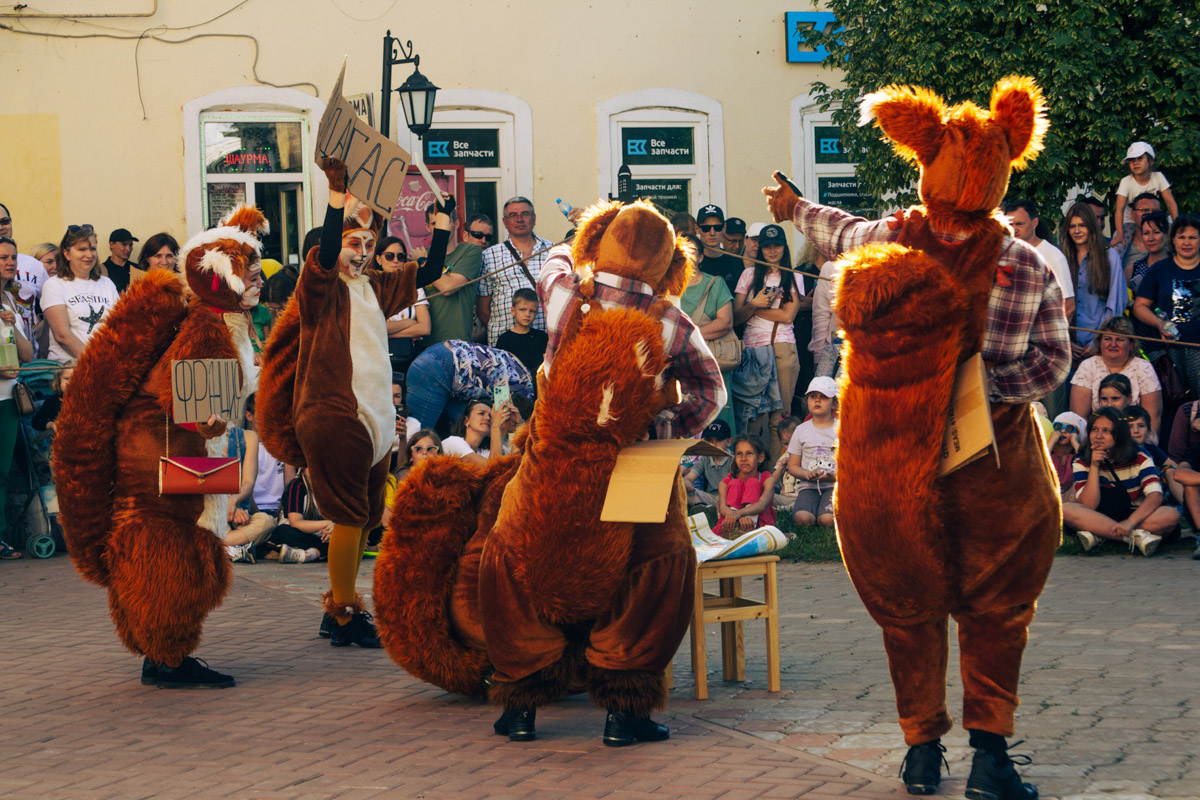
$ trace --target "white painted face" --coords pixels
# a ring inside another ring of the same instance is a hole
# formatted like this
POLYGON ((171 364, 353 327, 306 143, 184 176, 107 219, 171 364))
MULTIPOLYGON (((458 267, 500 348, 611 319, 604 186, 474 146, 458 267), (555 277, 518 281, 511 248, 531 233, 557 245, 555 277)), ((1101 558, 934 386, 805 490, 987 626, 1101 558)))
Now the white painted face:
POLYGON ((356 230, 343 235, 339 266, 342 272, 352 277, 359 277, 368 266, 374 249, 375 237, 370 230, 356 230))
POLYGON ((261 265, 256 261, 242 278, 246 288, 242 294, 240 304, 242 308, 248 310, 257 306, 259 302, 263 283, 261 265))

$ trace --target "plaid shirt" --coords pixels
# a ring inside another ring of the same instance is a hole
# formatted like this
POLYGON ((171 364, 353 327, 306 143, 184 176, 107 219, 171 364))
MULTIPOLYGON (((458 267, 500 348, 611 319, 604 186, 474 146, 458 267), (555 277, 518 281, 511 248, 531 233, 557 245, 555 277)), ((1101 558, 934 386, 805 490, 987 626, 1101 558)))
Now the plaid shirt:
MULTIPOLYGON (((989 300, 982 354, 988 364, 989 394, 992 401, 1013 404, 1033 401, 1048 394, 1064 382, 1069 371, 1071 358, 1068 324, 1064 311, 1061 291, 1048 268, 1032 247, 1017 239, 1005 237, 997 265, 1007 273, 1012 286, 993 285, 989 300)), ((812 203, 802 198, 795 210, 793 221, 797 229, 813 242, 826 258, 835 258, 841 253, 863 244, 899 240, 900 230, 890 230, 886 220, 869 221, 837 209, 812 203)), ((962 240, 966 236, 938 233, 946 241, 962 240)))
MULTIPOLYGON (((478 295, 493 297, 488 325, 488 343, 495 347, 497 338, 513 325, 512 307, 513 295, 517 289, 524 288, 537 289, 528 279, 519 265, 483 279, 478 286, 478 295)), ((486 249, 483 254, 483 265, 481 274, 487 274, 510 265, 517 265, 517 260, 505 243, 499 243, 486 249)), ((539 281, 540 270, 549 256, 549 251, 553 243, 534 234, 533 255, 524 262, 535 281, 539 281)), ((544 313, 540 308, 531 327, 544 330, 546 325, 544 313)))
MULTIPOLYGON (((698 329, 676 304, 671 306, 662 317, 662 331, 666 354, 671 357, 671 374, 679 383, 682 402, 656 417, 655 424, 659 438, 698 437, 726 403, 727 396, 720 369, 698 329)), ((543 368, 548 376, 554 354, 560 342, 580 280, 575 272, 570 246, 560 245, 553 248, 541 270, 538 289, 547 318, 548 343, 543 368)), ((627 308, 648 311, 658 298, 646 282, 598 271, 594 276, 594 301, 604 309, 627 308)))

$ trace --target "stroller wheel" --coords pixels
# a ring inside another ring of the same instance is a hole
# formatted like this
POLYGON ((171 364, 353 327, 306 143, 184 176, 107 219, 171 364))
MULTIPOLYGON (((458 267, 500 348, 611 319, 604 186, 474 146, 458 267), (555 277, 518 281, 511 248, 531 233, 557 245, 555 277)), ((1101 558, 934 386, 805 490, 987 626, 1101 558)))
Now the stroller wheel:
POLYGON ((34 534, 29 537, 26 542, 26 549, 34 558, 44 559, 53 556, 56 551, 56 544, 53 538, 47 534, 34 534))

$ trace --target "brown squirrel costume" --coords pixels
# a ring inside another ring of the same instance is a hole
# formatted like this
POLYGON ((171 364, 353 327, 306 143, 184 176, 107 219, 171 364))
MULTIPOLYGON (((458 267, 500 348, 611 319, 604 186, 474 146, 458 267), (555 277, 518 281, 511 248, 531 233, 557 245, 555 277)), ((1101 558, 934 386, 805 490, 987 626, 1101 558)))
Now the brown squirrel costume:
POLYGON ((941 736, 952 727, 945 703, 949 616, 957 621, 964 695, 963 721, 977 749, 966 796, 983 800, 1032 800, 1038 793, 1016 775, 1003 737, 1012 735, 1021 660, 1033 614, 1061 536, 1061 509, 1055 476, 1029 402, 1065 378, 1070 354, 1060 294, 1043 262, 1010 236, 995 210, 1006 191, 1009 174, 1039 152, 1046 125, 1042 95, 1030 78, 1006 78, 994 88, 989 111, 968 102, 951 107, 927 90, 891 86, 864 99, 863 123, 875 119, 899 152, 921 166, 920 195, 924 202, 888 225, 847 217, 799 199, 785 185, 767 191, 776 219, 790 219, 823 250, 837 252, 839 244, 871 242, 845 253, 836 303, 846 340, 835 503, 836 525, 846 567, 868 611, 882 628, 902 727, 910 749, 902 775, 911 794, 931 794, 940 782, 941 736), (987 360, 999 469, 991 453, 939 479, 943 434, 957 366, 982 349, 987 360), (1000 391, 997 381, 1022 370, 1037 376, 1020 390, 1000 391), (1012 363, 997 364, 989 353, 1018 341, 1012 363))
POLYGON ((111 613, 120 641, 134 654, 145 655, 141 682, 164 687, 233 686, 235 680, 205 667, 189 656, 198 645, 204 618, 221 602, 229 588, 231 570, 221 539, 226 527, 227 495, 159 495, 158 463, 169 447, 171 456, 226 455, 226 423, 179 425, 172 421, 171 361, 180 359, 240 358, 244 391, 252 391, 255 372, 244 308, 256 302, 261 244, 255 235, 266 228, 266 218, 254 207, 242 207, 215 228, 197 235, 179 253, 185 276, 155 269, 127 289, 81 355, 57 422, 53 459, 64 533, 73 562, 83 578, 108 589, 111 613), (192 295, 185 298, 184 279, 192 295))
MULTIPOLYGON (((660 316, 679 312, 660 298, 648 310, 607 305, 576 295, 550 369, 538 372, 538 398, 532 418, 517 436, 515 451, 480 468, 447 457, 419 463, 397 490, 390 523, 376 568, 374 594, 381 636, 392 659, 413 674, 457 693, 484 695, 506 710, 494 728, 514 740, 534 739, 535 709, 574 691, 587 691, 597 705, 609 709, 603 742, 615 746, 667 738, 668 730, 648 717, 667 702, 663 672, 686 632, 691 612, 696 562, 686 523, 686 499, 681 477, 677 472, 665 522, 655 524, 600 522, 605 490, 619 450, 640 439, 658 414, 680 403, 660 316)), ((604 204, 585 217, 573 247, 586 293, 594 268, 642 278, 652 290, 678 293, 686 284, 692 253, 689 245, 675 238, 666 219, 644 204, 622 207, 604 204)))

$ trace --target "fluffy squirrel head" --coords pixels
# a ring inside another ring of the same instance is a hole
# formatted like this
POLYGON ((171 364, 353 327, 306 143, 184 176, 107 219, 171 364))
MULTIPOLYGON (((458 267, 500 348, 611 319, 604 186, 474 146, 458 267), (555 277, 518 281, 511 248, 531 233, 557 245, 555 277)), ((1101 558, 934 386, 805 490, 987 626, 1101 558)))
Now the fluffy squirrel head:
POLYGON ((268 232, 269 226, 263 213, 253 206, 241 206, 224 219, 217 227, 201 232, 188 241, 180 251, 178 259, 183 266, 184 276, 190 290, 208 305, 226 311, 241 310, 243 295, 247 290, 246 275, 260 269, 262 243, 257 234, 268 232))
POLYGON ((950 107, 941 97, 924 88, 894 85, 868 95, 861 102, 860 126, 876 122, 901 156, 917 163, 920 169, 919 193, 923 202, 932 210, 990 214, 1005 196, 1011 170, 1024 168, 1041 150, 1048 127, 1045 99, 1036 83, 1030 77, 1012 76, 1000 80, 993 89, 988 111, 968 101, 950 107))
POLYGON ((649 203, 639 201, 626 205, 615 201, 596 204, 586 211, 578 227, 572 248, 576 269, 606 272, 643 281, 652 287, 656 295, 679 296, 687 287, 690 273, 696 259, 695 249, 685 238, 676 236, 668 220, 649 203))

